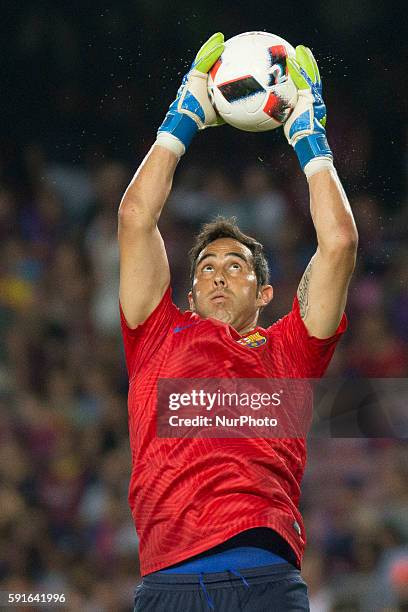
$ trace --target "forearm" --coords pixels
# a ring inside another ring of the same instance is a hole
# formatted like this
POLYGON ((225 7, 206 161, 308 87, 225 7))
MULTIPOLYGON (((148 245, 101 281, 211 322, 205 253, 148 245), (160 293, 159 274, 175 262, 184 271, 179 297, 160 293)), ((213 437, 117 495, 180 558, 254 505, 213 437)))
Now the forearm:
POLYGON ((323 170, 311 176, 308 181, 310 194, 310 207, 312 219, 316 230, 319 248, 322 253, 344 253, 354 259, 358 238, 358 234, 349 202, 334 167, 332 170, 323 170))
POLYGON ((172 186, 173 177, 179 160, 178 156, 171 151, 163 147, 154 144, 143 161, 137 171, 125 192, 119 208, 119 213, 121 217, 126 216, 142 223, 150 222, 157 223, 172 186))

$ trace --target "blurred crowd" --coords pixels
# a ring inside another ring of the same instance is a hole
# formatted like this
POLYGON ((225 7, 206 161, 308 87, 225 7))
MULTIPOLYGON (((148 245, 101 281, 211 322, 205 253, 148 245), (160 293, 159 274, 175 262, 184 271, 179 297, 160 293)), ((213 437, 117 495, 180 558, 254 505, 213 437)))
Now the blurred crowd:
MULTIPOLYGON (((29 188, 22 191, 4 185, 0 192, 0 322, 2 339, 0 361, 0 534, 4 556, 0 564, 1 589, 68 592, 72 608, 92 611, 129 610, 138 576, 137 539, 126 500, 130 464, 126 412, 127 377, 123 357, 118 318, 118 287, 117 206, 134 169, 114 159, 90 168, 48 162, 40 146, 31 145, 24 150, 24 166, 29 188)), ((318 440, 311 440, 302 503, 311 542, 303 570, 310 584, 314 611, 383 609, 407 598, 408 468, 406 444, 393 440, 318 440)), ((262 240, 268 256, 276 298, 262 314, 264 326, 288 312, 302 272, 316 247, 305 182, 288 153, 286 162, 292 174, 292 182, 270 171, 273 158, 245 166, 238 179, 217 167, 198 167, 183 159, 160 226, 170 260, 175 299, 180 308, 187 309, 188 273, 187 252, 199 223, 219 213, 236 216, 242 229, 262 240)), ((335 376, 404 377, 408 375, 407 281, 408 253, 402 239, 405 213, 385 214, 377 200, 360 192, 350 199, 360 231, 359 262, 350 290, 348 312, 350 328, 337 350, 328 373, 335 376)))
MULTIPOLYGON (((156 3, 145 3, 135 41, 119 11, 82 15, 81 28, 52 5, 51 18, 41 2, 39 9, 4 21, 5 27, 18 25, 7 61, 18 69, 9 80, 13 87, 24 73, 24 91, 14 99, 10 95, 4 113, 4 136, 0 164, 0 591, 66 593, 70 610, 89 612, 128 612, 139 577, 136 534, 126 500, 130 466, 126 410, 127 378, 119 329, 118 292, 117 208, 125 187, 154 137, 154 130, 178 83, 176 63, 152 66, 153 78, 145 76, 144 87, 153 87, 153 96, 142 96, 133 70, 141 70, 140 49, 152 44, 154 33, 146 34, 156 3), (171 87, 161 80, 163 67, 171 78, 171 87), (39 75, 31 69, 33 61, 45 68, 39 75)), ((310 540, 303 569, 310 591, 312 612, 367 612, 408 610, 408 455, 406 442, 394 439, 311 439, 301 502, 310 540)), ((386 134, 385 122, 373 127, 374 100, 366 96, 365 116, 349 96, 353 81, 349 58, 333 72, 345 75, 340 96, 328 87, 329 139, 336 154, 336 164, 350 199, 360 234, 358 261, 347 304, 349 328, 336 351, 328 375, 350 377, 408 377, 408 207, 405 203, 408 161, 402 156, 405 133, 397 119, 403 94, 386 102, 394 112, 388 126, 394 130, 383 157, 378 134, 386 134)), ((173 191, 160 223, 170 261, 175 303, 187 309, 188 273, 187 252, 201 223, 219 214, 236 217, 242 230, 264 242, 276 296, 262 315, 261 324, 267 325, 288 312, 303 272, 316 247, 306 183, 281 135, 243 135, 227 127, 199 135, 178 169, 173 191)), ((373 33, 355 6, 332 33, 340 50, 348 51, 342 28, 371 37, 373 33)), ((390 91, 400 60, 393 54, 394 70, 381 72, 382 96, 390 91)), ((361 96, 372 90, 379 71, 369 64, 361 84, 361 96)), ((208 17, 200 26, 184 20, 191 45, 197 38, 195 27, 201 32, 213 27, 208 17)), ((335 3, 323 3, 319 28, 334 22, 335 3)), ((181 60, 168 35, 160 41, 170 58, 181 60)), ((232 12, 229 36, 239 31, 238 13, 232 12)), ((320 53, 328 75, 330 62, 323 53, 329 48, 322 37, 320 53)), ((299 38, 301 31, 298 19, 292 33, 299 38)), ((371 16, 389 5, 379 2, 371 16)), ((354 57, 362 73, 364 60, 354 57)), ((373 48, 373 62, 380 51, 373 48)))

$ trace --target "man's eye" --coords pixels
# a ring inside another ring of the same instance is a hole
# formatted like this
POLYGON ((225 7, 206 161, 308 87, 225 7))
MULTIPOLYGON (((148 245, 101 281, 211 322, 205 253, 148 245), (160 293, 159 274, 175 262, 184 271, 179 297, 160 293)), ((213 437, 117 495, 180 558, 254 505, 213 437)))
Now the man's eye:
POLYGON ((202 269, 202 271, 212 271, 213 269, 213 267, 212 266, 208 264, 209 265, 205 265, 202 269))
POLYGON ((240 269, 241 269, 241 268, 240 264, 236 263, 232 263, 230 267, 235 270, 240 269))

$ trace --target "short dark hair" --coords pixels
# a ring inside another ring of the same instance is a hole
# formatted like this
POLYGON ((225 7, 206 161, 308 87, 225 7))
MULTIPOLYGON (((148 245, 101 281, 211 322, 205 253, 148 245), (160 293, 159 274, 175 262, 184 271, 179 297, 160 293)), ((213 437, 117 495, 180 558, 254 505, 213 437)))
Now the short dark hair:
POLYGON ((231 238, 236 240, 248 248, 252 252, 254 270, 256 275, 258 288, 268 283, 269 279, 269 267, 263 251, 263 245, 251 237, 243 233, 239 228, 235 217, 228 218, 223 216, 217 216, 214 220, 203 225, 199 233, 196 237, 192 248, 189 253, 191 266, 190 267, 190 276, 191 284, 193 284, 197 260, 202 250, 209 244, 218 239, 223 238, 231 238))

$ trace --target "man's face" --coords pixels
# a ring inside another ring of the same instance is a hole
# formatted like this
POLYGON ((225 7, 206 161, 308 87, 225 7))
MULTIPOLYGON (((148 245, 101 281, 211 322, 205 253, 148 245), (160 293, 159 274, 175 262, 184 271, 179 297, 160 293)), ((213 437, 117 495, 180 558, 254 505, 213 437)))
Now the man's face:
POLYGON ((272 298, 272 286, 266 285, 257 290, 257 280, 253 265, 253 257, 251 251, 237 240, 230 238, 221 238, 214 241, 202 250, 197 260, 192 291, 189 295, 190 308, 204 318, 211 317, 233 326, 238 331, 242 333, 253 328, 256 324, 259 308, 266 305, 272 298))

